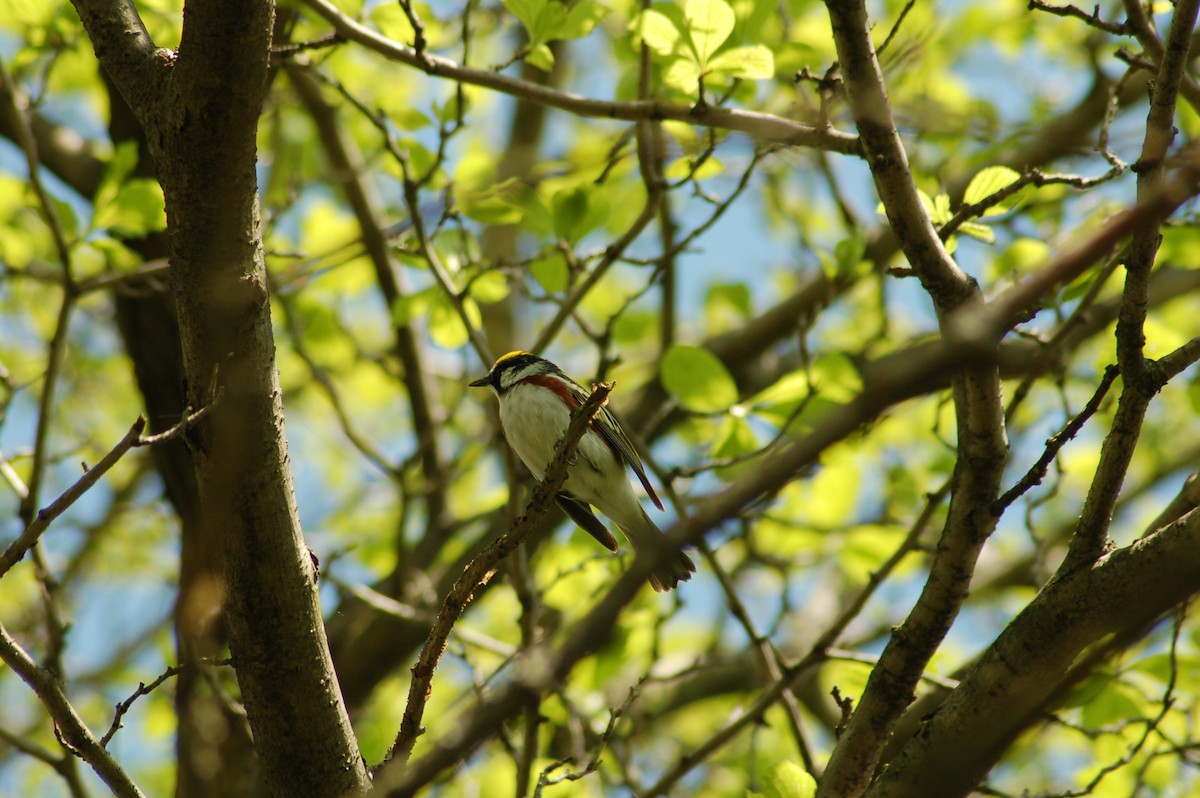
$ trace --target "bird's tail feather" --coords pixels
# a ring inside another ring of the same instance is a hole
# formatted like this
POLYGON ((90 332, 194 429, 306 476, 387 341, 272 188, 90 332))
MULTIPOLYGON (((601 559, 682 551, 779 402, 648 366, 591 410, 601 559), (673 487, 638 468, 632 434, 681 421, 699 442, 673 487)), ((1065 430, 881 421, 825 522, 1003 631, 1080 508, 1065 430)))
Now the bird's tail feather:
MULTIPOLYGON (((696 569, 692 560, 683 552, 677 549, 667 552, 662 552, 658 564, 648 577, 654 591, 661 592, 677 588, 680 582, 689 580, 696 569)), ((658 528, 643 510, 641 514, 641 524, 636 523, 621 527, 635 551, 650 550, 659 550, 667 548, 666 539, 658 528)))

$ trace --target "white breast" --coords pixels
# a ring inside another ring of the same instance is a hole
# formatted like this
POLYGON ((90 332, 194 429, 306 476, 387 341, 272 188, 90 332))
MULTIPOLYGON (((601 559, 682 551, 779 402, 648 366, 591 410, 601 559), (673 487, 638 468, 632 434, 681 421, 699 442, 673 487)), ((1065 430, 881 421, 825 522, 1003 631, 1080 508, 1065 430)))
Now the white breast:
MULTIPOLYGON (((536 479, 542 479, 559 440, 564 436, 569 423, 570 413, 559 397, 548 389, 535 385, 517 384, 500 397, 500 420, 509 444, 536 479)), ((612 452, 604 441, 594 432, 589 431, 582 440, 577 451, 576 463, 570 470, 565 489, 583 501, 594 504, 610 490, 604 475, 616 476, 627 485, 624 469, 619 467, 612 452)))

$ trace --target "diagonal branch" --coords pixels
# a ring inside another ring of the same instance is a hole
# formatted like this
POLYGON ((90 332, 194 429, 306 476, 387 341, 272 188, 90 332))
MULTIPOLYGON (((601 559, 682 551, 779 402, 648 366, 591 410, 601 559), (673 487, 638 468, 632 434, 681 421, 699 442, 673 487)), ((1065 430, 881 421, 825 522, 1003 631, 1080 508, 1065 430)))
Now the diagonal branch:
POLYGON ((61 684, 53 672, 38 665, 4 627, 0 625, 0 659, 9 667, 34 691, 53 719, 56 731, 62 745, 88 763, 113 793, 120 798, 141 798, 143 793, 115 759, 88 728, 66 695, 61 684))

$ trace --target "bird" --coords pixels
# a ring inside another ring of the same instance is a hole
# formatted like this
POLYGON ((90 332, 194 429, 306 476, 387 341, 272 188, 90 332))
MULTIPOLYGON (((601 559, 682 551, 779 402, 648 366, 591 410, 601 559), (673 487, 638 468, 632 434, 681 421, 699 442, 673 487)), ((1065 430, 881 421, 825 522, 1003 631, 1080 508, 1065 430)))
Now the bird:
MULTIPOLYGON (((593 507, 615 522, 636 551, 666 546, 664 536, 645 511, 626 474, 625 467, 630 466, 659 510, 664 509, 647 476, 639 454, 615 417, 606 407, 602 407, 581 439, 556 502, 575 523, 613 553, 619 550, 616 538, 592 511, 593 507)), ((549 360, 520 349, 499 357, 486 375, 469 383, 470 387, 489 387, 498 399, 500 424, 508 444, 537 480, 543 479, 559 441, 565 436, 572 411, 585 402, 590 393, 549 360)), ((648 580, 658 593, 675 588, 695 572, 695 565, 686 554, 676 549, 664 555, 648 580)))

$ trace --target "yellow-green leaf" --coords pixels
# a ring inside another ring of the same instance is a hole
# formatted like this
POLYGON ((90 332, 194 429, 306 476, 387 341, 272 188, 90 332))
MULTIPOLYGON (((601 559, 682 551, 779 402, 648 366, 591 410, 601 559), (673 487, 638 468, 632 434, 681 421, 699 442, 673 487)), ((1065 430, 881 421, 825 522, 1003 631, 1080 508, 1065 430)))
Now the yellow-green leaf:
POLYGON ((1020 179, 1020 173, 1006 166, 994 166, 983 169, 974 176, 965 191, 963 199, 964 204, 972 205, 980 202, 996 192, 1010 185, 1020 179))
POLYGON ((530 271, 534 278, 546 293, 551 294, 562 292, 566 289, 568 281, 568 268, 561 253, 556 252, 548 257, 539 259, 530 264, 530 271))
POLYGON ((672 61, 663 74, 663 80, 665 84, 686 94, 693 95, 698 92, 701 73, 699 66, 689 58, 679 58, 672 61))
POLYGON ((723 0, 688 0, 683 11, 688 24, 690 39, 701 68, 706 68, 710 59, 721 45, 727 40, 735 25, 735 15, 730 6, 723 0))
POLYGON ((709 156, 697 167, 693 158, 684 156, 673 161, 664 171, 664 176, 671 180, 681 180, 689 177, 696 180, 703 180, 723 173, 724 169, 723 165, 717 158, 709 156))
POLYGON ((524 60, 533 66, 547 73, 551 71, 554 65, 554 58, 553 53, 549 47, 545 43, 535 45, 526 54, 524 60))
POLYGON ((708 71, 725 73, 737 78, 750 79, 768 79, 774 76, 774 60, 771 51, 763 45, 750 46, 733 48, 720 53, 708 62, 708 71))
POLYGON ((660 365, 660 374, 665 389, 686 408, 699 413, 713 413, 726 410, 737 401, 738 395, 736 384, 722 362, 708 350, 698 346, 675 344, 667 351, 660 365))
POLYGON ((662 55, 671 55, 680 39, 680 32, 672 21, 662 13, 648 9, 640 15, 636 22, 635 36, 653 51, 662 55))
POLYGON ((972 237, 990 244, 995 242, 995 234, 991 227, 977 222, 964 222, 958 229, 963 233, 972 237))
POLYGON ((763 798, 813 798, 816 792, 816 783, 813 777, 798 764, 788 761, 784 761, 775 765, 762 774, 763 798))

